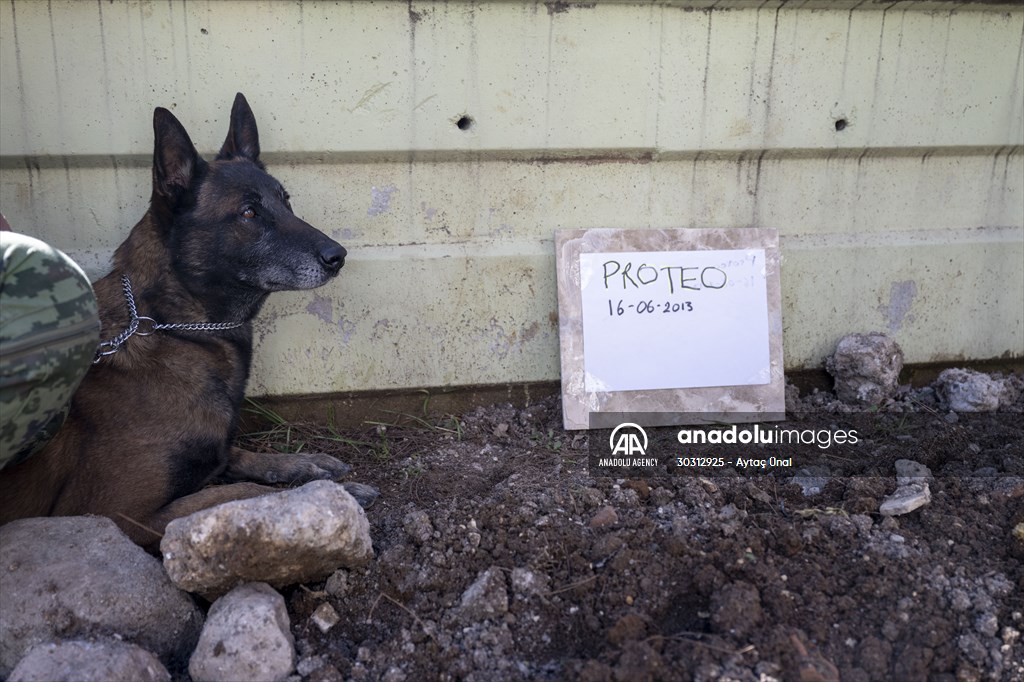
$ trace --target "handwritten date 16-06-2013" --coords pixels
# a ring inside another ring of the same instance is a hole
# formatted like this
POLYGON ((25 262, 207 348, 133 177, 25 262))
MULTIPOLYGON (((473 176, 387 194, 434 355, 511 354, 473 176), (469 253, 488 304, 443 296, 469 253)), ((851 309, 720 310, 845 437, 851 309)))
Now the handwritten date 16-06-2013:
POLYGON ((629 312, 640 314, 692 312, 694 309, 692 301, 673 302, 669 301, 657 302, 653 300, 641 301, 624 305, 624 301, 620 298, 618 301, 608 300, 609 315, 614 317, 621 316, 629 312))

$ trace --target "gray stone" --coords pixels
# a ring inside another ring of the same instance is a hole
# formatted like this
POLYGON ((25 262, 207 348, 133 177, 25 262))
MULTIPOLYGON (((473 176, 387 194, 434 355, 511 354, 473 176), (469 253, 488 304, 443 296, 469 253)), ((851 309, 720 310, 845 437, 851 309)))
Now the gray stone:
POLYGON ((511 584, 513 592, 516 598, 523 600, 537 596, 543 596, 547 594, 549 590, 549 579, 547 575, 543 573, 539 573, 526 568, 517 567, 512 570, 511 575, 511 584))
POLYGON ((296 665, 296 673, 302 677, 306 677, 310 675, 314 672, 323 668, 327 662, 326 657, 322 655, 314 655, 299 660, 296 665))
POLYGON ((975 625, 975 630, 979 633, 988 637, 995 637, 999 630, 999 625, 996 613, 986 612, 981 614, 976 618, 975 625))
POLYGON ((111 520, 101 517, 26 518, 0 527, 0 614, 0 677, 6 677, 32 645, 63 639, 90 639, 115 634, 156 654, 165 663, 188 655, 198 636, 204 618, 191 597, 174 586, 160 566, 160 562, 129 540, 111 520))
POLYGON ((349 582, 349 571, 342 569, 338 569, 327 579, 324 590, 330 595, 339 598, 345 598, 351 590, 349 582))
POLYGON ((903 365, 903 352, 894 340, 882 333, 873 332, 868 334, 853 334, 843 337, 839 342, 833 355, 826 359, 826 369, 834 378, 837 397, 843 402, 856 405, 876 405, 893 396, 898 388, 898 378, 903 365))
POLYGON ((114 641, 67 641, 60 643, 39 644, 32 647, 11 673, 8 682, 52 682, 56 680, 73 680, 77 682, 170 682, 171 676, 154 654, 133 644, 114 641))
POLYGON ((501 569, 497 567, 492 567, 479 574, 478 578, 466 589, 462 596, 461 603, 461 613, 469 619, 482 620, 504 614, 508 611, 509 603, 505 577, 501 569))
POLYGON ((1004 394, 1003 382, 993 378, 986 374, 966 369, 954 368, 945 370, 939 375, 935 382, 936 392, 942 404, 948 409, 958 412, 976 412, 993 411, 997 409, 1004 394))
POLYGON ((189 664, 189 673, 196 682, 234 682, 240 680, 251 682, 271 682, 287 678, 295 668, 296 655, 284 598, 266 583, 249 583, 236 588, 213 603, 208 614, 206 623, 189 664))
POLYGON ((926 466, 915 461, 906 459, 898 459, 894 464, 897 476, 897 486, 903 486, 918 483, 926 483, 933 479, 932 471, 926 466))
POLYGON ((429 517, 427 513, 421 510, 417 510, 409 513, 403 518, 403 526, 407 534, 418 544, 423 544, 431 538, 434 530, 429 517))
POLYGON ((789 482, 801 486, 801 491, 804 497, 812 497, 820 494, 828 483, 830 479, 828 469, 820 466, 808 466, 798 470, 796 475, 791 478, 789 482))
POLYGON ((928 483, 914 483, 901 486, 883 501, 880 506, 880 513, 885 516, 891 516, 907 514, 929 503, 931 499, 928 483))
POLYGON ((243 582, 265 582, 277 587, 298 583, 322 580, 340 567, 353 567, 366 564, 373 556, 368 520, 362 508, 342 485, 328 481, 315 481, 298 488, 260 497, 226 503, 171 522, 167 527, 161 546, 165 568, 172 581, 183 589, 214 599, 243 582))
POLYGON ((967 611, 971 605, 970 595, 964 590, 960 588, 953 588, 950 593, 950 606, 954 611, 961 612, 967 611))
POLYGON ((330 603, 323 603, 311 614, 310 619, 318 628, 321 632, 326 633, 339 622, 340 616, 330 603))

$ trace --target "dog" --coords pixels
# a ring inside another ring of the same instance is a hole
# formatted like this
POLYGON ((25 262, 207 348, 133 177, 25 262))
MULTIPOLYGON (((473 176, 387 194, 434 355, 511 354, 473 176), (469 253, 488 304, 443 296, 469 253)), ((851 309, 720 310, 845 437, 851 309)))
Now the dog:
MULTIPOLYGON (((74 394, 65 423, 50 442, 26 461, 0 471, 0 523, 31 516, 96 514, 110 517, 135 542, 153 551, 169 521, 217 504, 275 492, 268 484, 296 484, 318 479, 341 479, 351 468, 325 454, 259 454, 233 447, 254 349, 252 323, 270 292, 318 288, 338 275, 347 254, 343 246, 294 215, 284 186, 264 170, 254 114, 241 92, 234 99, 227 138, 215 159, 208 163, 199 156, 185 128, 169 110, 156 108, 153 121, 155 140, 150 208, 115 252, 112 271, 94 284, 102 329, 97 359, 74 394)), ((378 494, 370 486, 347 482, 345 486, 364 507, 378 494)))

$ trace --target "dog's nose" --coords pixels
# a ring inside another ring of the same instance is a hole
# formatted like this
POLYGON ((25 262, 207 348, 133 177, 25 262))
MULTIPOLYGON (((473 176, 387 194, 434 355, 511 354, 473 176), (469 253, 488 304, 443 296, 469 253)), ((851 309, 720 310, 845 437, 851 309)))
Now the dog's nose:
POLYGON ((337 272, 344 265, 344 261, 347 254, 346 249, 340 245, 335 243, 320 250, 319 256, 324 266, 329 270, 337 272))

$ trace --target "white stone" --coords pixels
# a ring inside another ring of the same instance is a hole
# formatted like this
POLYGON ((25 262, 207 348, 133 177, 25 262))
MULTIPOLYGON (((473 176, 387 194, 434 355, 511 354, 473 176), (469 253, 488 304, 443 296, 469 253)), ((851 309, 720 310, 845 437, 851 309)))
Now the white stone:
POLYGON ((947 408, 956 412, 980 412, 997 410, 1004 394, 1003 383, 986 374, 971 370, 958 368, 943 370, 935 382, 937 396, 947 408))
POLYGON ((273 682, 287 678, 295 668, 296 655, 284 598, 266 583, 249 583, 236 588, 213 603, 208 614, 207 621, 189 664, 189 673, 196 682, 232 682, 243 680, 250 682, 273 682))
POLYGON ((880 513, 885 516, 893 516, 907 514, 929 503, 931 499, 928 483, 914 483, 901 486, 881 503, 880 513))
POLYGON ((461 599, 461 612, 466 616, 475 620, 481 620, 494 617, 508 612, 509 603, 505 575, 499 567, 492 567, 479 574, 477 578, 464 592, 461 599))
POLYGON ((298 488, 260 497, 226 503, 171 522, 167 527, 161 546, 165 568, 172 581, 183 589, 214 599, 242 582, 265 582, 277 587, 298 583, 322 580, 339 568, 363 565, 374 556, 368 521, 362 508, 342 485, 328 481, 315 481, 298 488))

